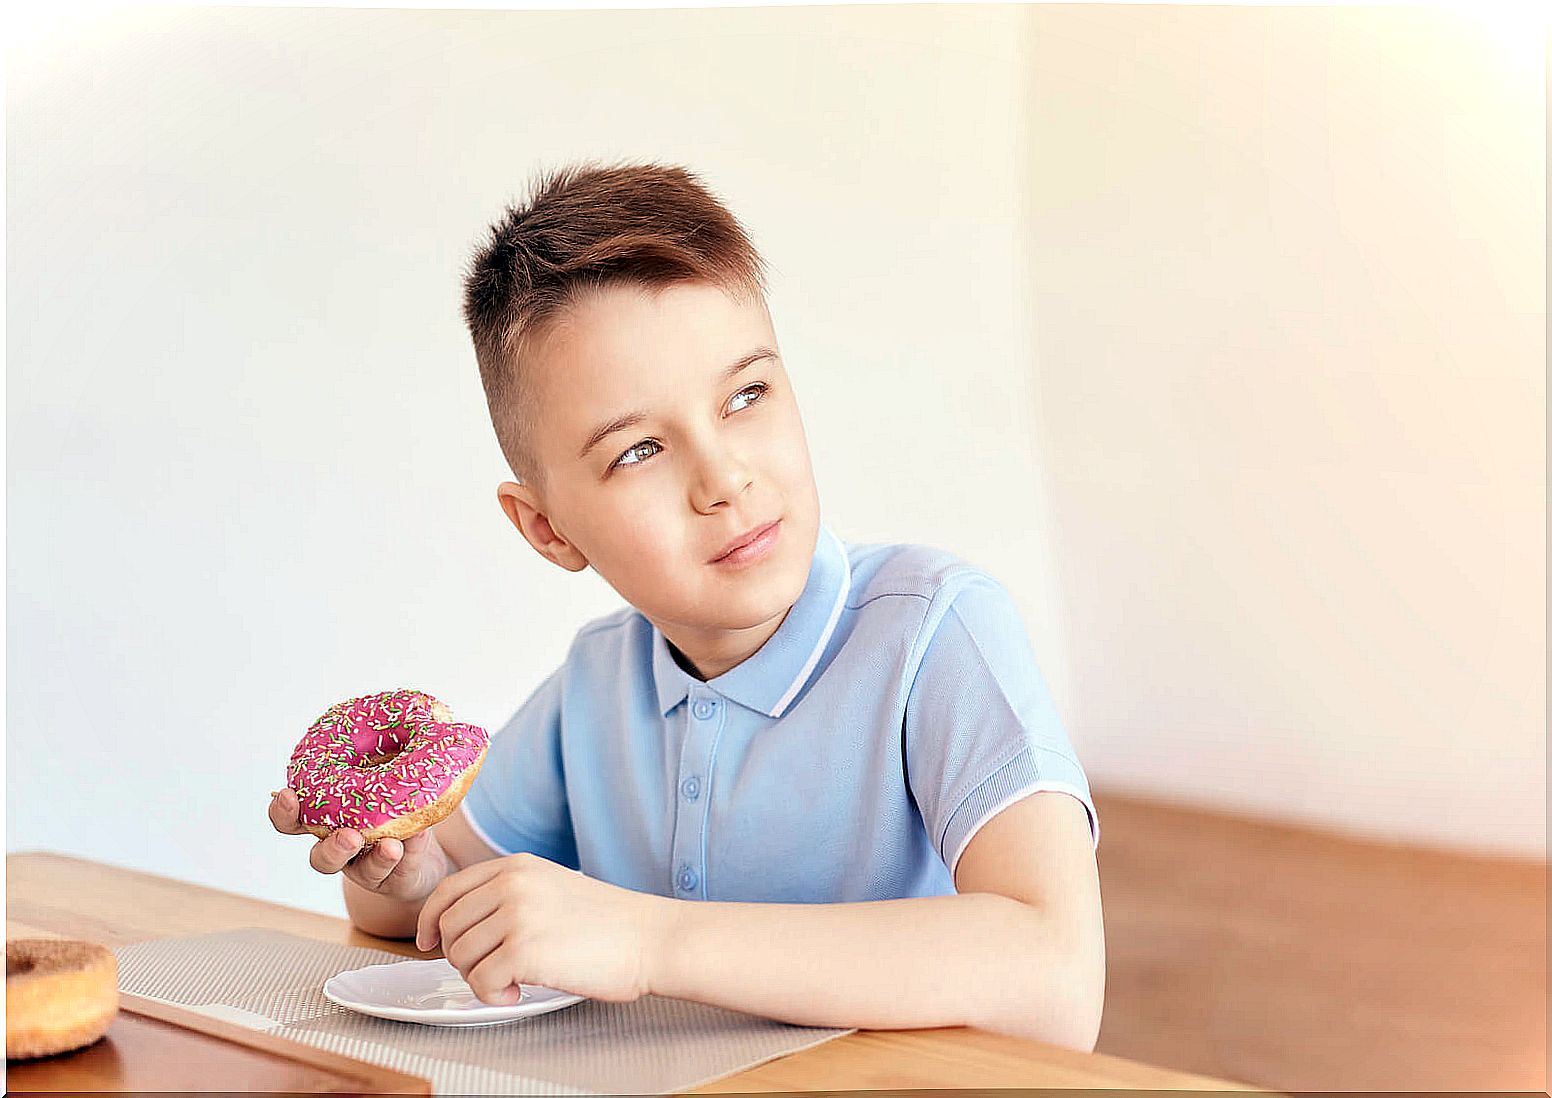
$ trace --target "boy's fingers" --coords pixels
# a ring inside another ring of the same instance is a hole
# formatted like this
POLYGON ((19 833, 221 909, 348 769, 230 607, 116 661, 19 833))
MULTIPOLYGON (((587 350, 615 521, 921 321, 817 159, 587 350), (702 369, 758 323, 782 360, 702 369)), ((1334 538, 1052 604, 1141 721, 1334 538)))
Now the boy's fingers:
POLYGON ((365 887, 376 889, 401 865, 404 852, 402 843, 396 838, 389 837, 377 841, 370 852, 363 854, 352 866, 351 876, 365 887))
POLYGON ((268 816, 275 829, 285 834, 299 834, 306 833, 306 829, 300 826, 298 805, 294 794, 287 789, 272 796, 268 809, 268 816))
POLYGON ((340 829, 335 831, 327 838, 316 843, 309 854, 309 862, 316 871, 330 875, 339 872, 361 848, 361 835, 352 829, 340 829))

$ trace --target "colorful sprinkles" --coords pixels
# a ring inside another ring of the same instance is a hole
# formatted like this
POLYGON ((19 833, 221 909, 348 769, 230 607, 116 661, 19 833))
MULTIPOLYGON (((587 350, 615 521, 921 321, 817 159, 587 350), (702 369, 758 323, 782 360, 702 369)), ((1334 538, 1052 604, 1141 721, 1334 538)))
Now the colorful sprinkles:
POLYGON ((437 720, 451 713, 435 697, 417 690, 394 690, 361 696, 332 705, 308 730, 292 754, 287 770, 287 785, 297 794, 300 821, 305 825, 368 830, 435 802, 478 758, 489 742, 486 730, 473 724, 437 720))

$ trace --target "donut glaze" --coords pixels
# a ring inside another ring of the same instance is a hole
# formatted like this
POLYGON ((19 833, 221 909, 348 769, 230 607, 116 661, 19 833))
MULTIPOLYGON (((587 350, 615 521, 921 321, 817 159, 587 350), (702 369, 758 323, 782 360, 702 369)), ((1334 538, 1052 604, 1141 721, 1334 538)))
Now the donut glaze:
POLYGON ((433 696, 413 689, 374 693, 336 703, 314 722, 295 749, 287 769, 287 785, 297 794, 300 824, 316 832, 348 827, 370 834, 399 818, 429 809, 457 785, 460 799, 473 776, 465 773, 481 764, 489 740, 486 731, 477 725, 451 721, 451 711, 433 696))

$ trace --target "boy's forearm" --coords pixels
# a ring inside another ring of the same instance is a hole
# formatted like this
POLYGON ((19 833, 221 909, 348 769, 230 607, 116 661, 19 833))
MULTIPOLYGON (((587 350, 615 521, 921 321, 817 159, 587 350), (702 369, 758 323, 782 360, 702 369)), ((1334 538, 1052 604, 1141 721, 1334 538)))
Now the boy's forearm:
MULTIPOLYGON (((411 901, 399 900, 373 892, 342 876, 345 903, 351 923, 364 932, 388 939, 414 939, 416 932, 418 919, 426 898, 411 901)), ((439 846, 434 841, 428 849, 429 853, 441 862, 443 869, 440 877, 446 877, 454 868, 439 846)))
POLYGON ((649 988, 653 993, 699 1001, 803 1025, 890 1029, 969 1025, 1090 1051, 1097 1037, 1104 987, 1102 930, 1084 944, 1063 933, 1037 908, 997 894, 969 893, 935 897, 844 904, 789 904, 669 901, 666 931, 649 988))

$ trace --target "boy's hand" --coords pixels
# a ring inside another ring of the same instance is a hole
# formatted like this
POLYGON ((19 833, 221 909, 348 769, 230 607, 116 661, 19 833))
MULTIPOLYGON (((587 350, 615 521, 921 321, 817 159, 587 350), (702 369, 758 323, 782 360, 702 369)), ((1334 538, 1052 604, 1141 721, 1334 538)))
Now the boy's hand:
MULTIPOLYGON (((325 874, 344 872, 346 877, 367 890, 398 900, 414 902, 424 899, 451 870, 451 864, 430 830, 424 830, 404 841, 386 837, 374 843, 370 852, 362 853, 362 834, 355 829, 342 828, 333 831, 328 838, 315 843, 308 854, 312 869, 325 874)), ((287 834, 311 834, 299 821, 299 808, 295 792, 283 788, 272 795, 268 813, 270 821, 277 831, 287 834)))
POLYGON ((650 974, 670 934, 675 900, 617 887, 532 854, 522 853, 472 864, 441 881, 424 904, 417 923, 417 947, 430 950, 442 942, 444 954, 481 1000, 494 1006, 517 1003, 520 983, 534 984, 605 1001, 631 1001, 649 992, 650 974))

